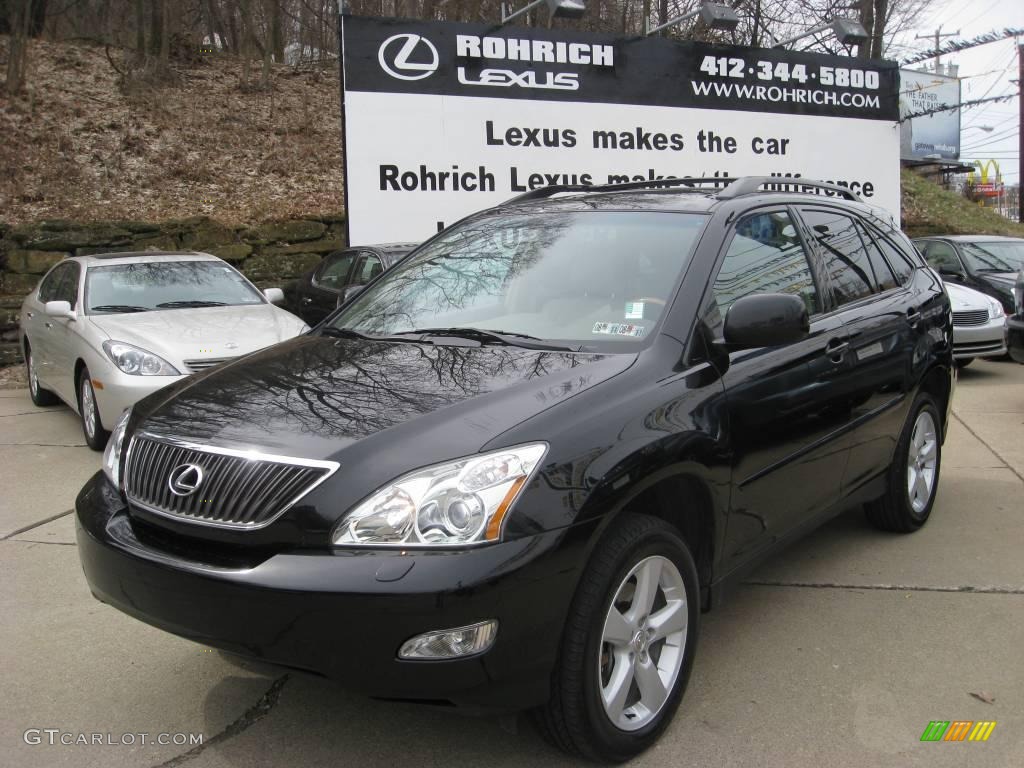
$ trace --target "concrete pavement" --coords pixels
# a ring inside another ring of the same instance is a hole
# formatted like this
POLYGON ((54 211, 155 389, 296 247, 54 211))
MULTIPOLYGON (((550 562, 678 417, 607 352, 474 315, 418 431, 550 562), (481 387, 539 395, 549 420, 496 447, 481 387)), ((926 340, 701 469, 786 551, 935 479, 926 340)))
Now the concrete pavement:
MULTIPOLYGON (((1024 366, 977 361, 961 375, 943 461, 940 493, 931 522, 912 537, 881 534, 868 527, 858 509, 836 519, 763 566, 728 604, 704 617, 697 663, 683 706, 660 743, 634 763, 639 766, 1024 766, 1024 440, 1024 366), (988 743, 920 743, 919 738, 930 720, 997 720, 988 743)), ((295 675, 277 676, 230 664, 217 653, 147 626, 91 599, 77 563, 70 509, 81 482, 99 467, 99 455, 83 447, 78 421, 67 409, 34 409, 24 391, 0 391, 0 598, 5 714, 0 723, 0 746, 8 763, 23 766, 285 766, 342 765, 551 766, 576 764, 542 743, 525 718, 470 718, 439 710, 364 700, 322 680, 295 675), (63 745, 26 744, 23 735, 30 728, 92 733, 202 733, 204 745, 63 745)))

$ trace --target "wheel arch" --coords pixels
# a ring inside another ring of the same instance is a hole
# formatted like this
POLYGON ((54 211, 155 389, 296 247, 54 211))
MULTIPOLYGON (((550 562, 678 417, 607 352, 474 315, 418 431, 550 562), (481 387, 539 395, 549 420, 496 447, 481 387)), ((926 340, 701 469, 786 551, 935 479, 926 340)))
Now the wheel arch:
POLYGON ((951 403, 954 389, 953 378, 955 374, 943 365, 937 364, 932 366, 922 378, 918 391, 927 393, 936 401, 942 422, 941 429, 944 442, 946 434, 951 410, 951 403))
POLYGON ((624 513, 644 514, 658 518, 670 524, 677 530, 693 556, 697 568, 703 608, 708 608, 710 603, 710 588, 714 575, 714 567, 720 521, 724 519, 721 509, 727 500, 719 499, 705 467, 690 461, 662 468, 624 489, 611 504, 589 545, 587 555, 588 559, 604 533, 624 513))

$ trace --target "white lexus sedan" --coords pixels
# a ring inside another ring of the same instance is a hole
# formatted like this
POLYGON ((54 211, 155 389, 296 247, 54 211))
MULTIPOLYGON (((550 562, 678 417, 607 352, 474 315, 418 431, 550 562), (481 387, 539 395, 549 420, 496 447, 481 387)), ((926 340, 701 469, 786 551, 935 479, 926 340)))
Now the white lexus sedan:
POLYGON ((261 292, 231 265, 212 255, 195 252, 173 253, 151 251, 70 257, 54 266, 22 304, 20 333, 33 403, 42 407, 62 400, 80 415, 87 444, 102 451, 110 431, 124 410, 147 395, 186 376, 225 361, 293 337, 309 329, 302 320, 273 304, 284 300, 282 290, 274 288, 261 292))
POLYGON ((997 300, 979 291, 952 283, 946 282, 945 287, 951 301, 953 318, 953 349, 955 364, 960 367, 965 367, 978 357, 1001 357, 1007 353, 1007 320, 1002 304, 997 300))

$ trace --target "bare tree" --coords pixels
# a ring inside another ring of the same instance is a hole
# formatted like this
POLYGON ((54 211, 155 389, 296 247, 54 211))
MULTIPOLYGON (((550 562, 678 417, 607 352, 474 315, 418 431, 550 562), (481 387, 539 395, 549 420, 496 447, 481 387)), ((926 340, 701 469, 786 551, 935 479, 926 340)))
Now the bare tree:
POLYGON ((6 80, 6 91, 11 97, 17 94, 24 88, 28 61, 28 41, 32 18, 31 10, 31 0, 7 0, 7 17, 10 34, 8 61, 6 80))

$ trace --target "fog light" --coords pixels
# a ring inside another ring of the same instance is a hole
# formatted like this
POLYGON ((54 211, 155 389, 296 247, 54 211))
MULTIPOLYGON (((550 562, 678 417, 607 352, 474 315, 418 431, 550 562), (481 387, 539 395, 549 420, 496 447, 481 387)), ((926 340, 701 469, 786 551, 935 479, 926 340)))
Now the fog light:
POLYGON ((479 654, 489 649, 496 636, 498 625, 497 620, 490 620, 471 625, 447 630, 430 632, 411 638, 402 645, 399 651, 399 658, 408 659, 450 659, 479 654))

